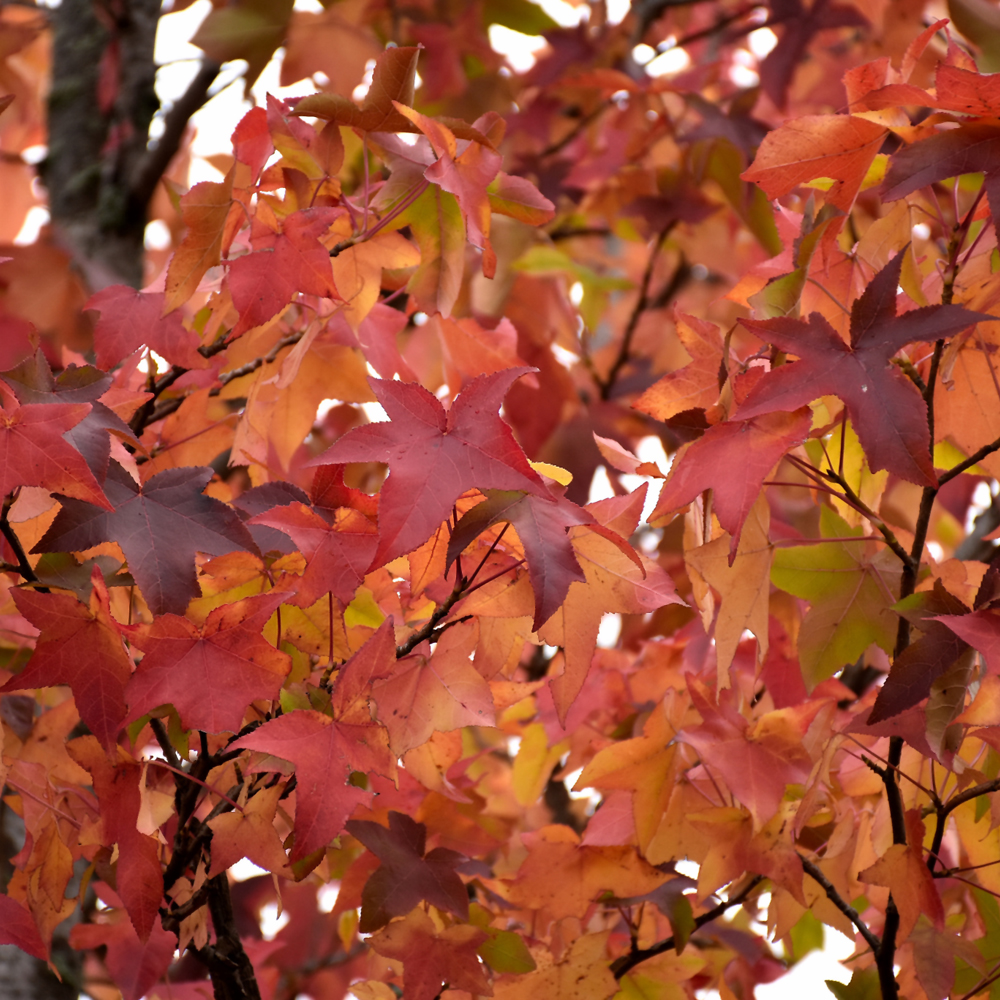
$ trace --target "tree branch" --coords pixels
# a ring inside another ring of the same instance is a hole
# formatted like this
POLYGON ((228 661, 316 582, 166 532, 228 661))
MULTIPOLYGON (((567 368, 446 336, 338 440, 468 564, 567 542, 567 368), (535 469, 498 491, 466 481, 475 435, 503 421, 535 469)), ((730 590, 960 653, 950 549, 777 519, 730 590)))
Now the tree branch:
POLYGON ((868 927, 860 915, 840 894, 836 888, 826 877, 820 868, 813 862, 801 854, 799 855, 804 871, 823 888, 827 896, 836 907, 855 925, 859 932, 872 949, 873 953, 878 955, 881 949, 881 943, 879 939, 868 927))
MULTIPOLYGON (((615 960, 609 968, 618 981, 633 968, 640 963, 672 949, 676 939, 672 936, 646 949, 635 948, 627 954, 615 960)), ((745 887, 738 893, 697 917, 694 921, 695 929, 699 929, 721 916, 729 909, 744 902, 755 888, 764 880, 764 875, 755 875, 745 887)))
POLYGON ((164 117, 164 132, 154 146, 150 147, 137 166, 130 188, 129 197, 137 205, 146 206, 152 197, 157 184, 178 150, 189 120, 206 102, 209 89, 218 76, 221 65, 207 58, 202 61, 197 73, 185 92, 173 105, 164 117))
MULTIPOLYGON (((643 313, 650 305, 649 290, 655 264, 663 244, 669 234, 676 224, 676 220, 672 220, 660 230, 653 244, 640 284, 639 295, 625 328, 618 354, 607 375, 603 380, 595 376, 602 399, 607 400, 621 369, 628 360, 632 340, 640 318, 643 313)), ((668 287, 674 286, 680 273, 689 271, 683 256, 668 287)))

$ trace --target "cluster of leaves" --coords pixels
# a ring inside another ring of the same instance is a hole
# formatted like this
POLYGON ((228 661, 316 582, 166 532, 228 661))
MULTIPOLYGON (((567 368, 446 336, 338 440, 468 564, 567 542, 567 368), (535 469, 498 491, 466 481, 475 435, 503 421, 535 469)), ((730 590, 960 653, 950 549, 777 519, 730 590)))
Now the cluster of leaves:
MULTIPOLYGON (((1000 981, 1000 562, 988 537, 1000 521, 990 503, 972 532, 973 498, 1000 473, 999 87, 939 21, 921 24, 922 2, 886 6, 875 25, 852 5, 776 0, 767 7, 644 5, 613 25, 599 2, 579 28, 561 30, 526 0, 408 11, 345 0, 315 14, 251 0, 213 9, 194 39, 212 59, 247 58, 251 83, 284 38, 287 81, 322 73, 323 91, 295 102, 271 98, 236 124, 222 179, 175 192, 173 251, 146 290, 111 284, 86 298, 52 243, 5 249, 0 323, 3 807, 26 831, 0 897, 0 938, 46 961, 60 932, 88 956, 83 987, 93 997, 354 997, 673 998, 707 988, 746 999, 821 942, 824 923, 857 941, 843 998, 972 997, 1000 981), (486 41, 491 23, 546 34, 548 48, 529 72, 512 75, 486 41), (694 63, 667 82, 634 63, 639 44, 684 47, 694 63), (745 38, 764 26, 777 44, 756 63, 745 38), (278 906, 288 925, 265 940, 261 914, 278 906), (61 288, 59 317, 25 291, 61 288), (368 57, 376 58, 366 97, 349 98, 368 57), (228 871, 246 858, 266 873, 237 883, 228 871), (608 498, 586 502, 597 470, 610 482, 608 498), (619 638, 597 642, 607 614, 620 616, 619 638)), ((17 152, 39 139, 26 98, 40 27, 4 7, 4 86, 15 95, 0 131, 17 152)))

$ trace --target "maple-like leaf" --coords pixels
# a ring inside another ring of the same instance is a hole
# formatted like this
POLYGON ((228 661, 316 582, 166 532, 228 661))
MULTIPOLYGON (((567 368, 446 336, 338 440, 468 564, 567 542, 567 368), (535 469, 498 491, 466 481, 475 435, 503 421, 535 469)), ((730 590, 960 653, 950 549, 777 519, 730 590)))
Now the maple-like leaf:
POLYGON ((155 932, 159 930, 159 907, 162 901, 164 885, 157 838, 140 832, 137 825, 142 803, 140 787, 143 768, 120 748, 109 753, 101 747, 95 737, 87 735, 77 738, 68 744, 67 749, 72 759, 91 774, 95 793, 100 803, 102 841, 107 847, 118 846, 116 886, 140 941, 157 940, 155 932))
POLYGON ((242 813, 236 810, 210 818, 208 824, 213 832, 209 878, 220 874, 245 857, 260 867, 275 874, 291 877, 285 852, 274 824, 275 813, 284 790, 279 783, 260 790, 245 802, 242 813))
POLYGON ((534 1000, 541 997, 557 997, 561 1000, 607 1000, 619 992, 619 983, 610 970, 607 950, 608 930, 593 934, 585 934, 577 938, 556 963, 524 975, 500 980, 494 986, 494 1000, 534 1000))
POLYGON ((393 753, 399 755, 423 744, 436 732, 448 732, 466 726, 493 726, 495 721, 493 698, 488 685, 470 659, 475 637, 461 626, 456 626, 441 637, 431 655, 425 647, 399 660, 392 674, 374 682, 371 695, 377 706, 377 717, 387 728, 393 753))
POLYGON ((183 221, 187 231, 168 264, 165 282, 165 297, 163 313, 169 313, 188 300, 194 292, 208 269, 220 263, 227 220, 233 203, 232 192, 233 172, 231 169, 223 182, 203 181, 193 186, 180 200, 183 221))
POLYGON ((111 921, 102 923, 77 923, 70 930, 70 945, 79 950, 106 947, 105 964, 124 1000, 136 1000, 149 995, 169 967, 177 948, 178 938, 159 926, 155 926, 147 939, 139 939, 131 923, 119 911, 111 921))
POLYGON ((924 824, 917 809, 906 813, 908 843, 892 845, 875 863, 858 873, 858 881, 886 887, 891 890, 900 914, 899 936, 902 942, 909 936, 921 914, 925 914, 939 930, 944 924, 944 908, 933 877, 923 857, 924 824))
POLYGON ((374 523, 360 511, 347 507, 339 507, 332 511, 322 507, 311 507, 295 502, 286 506, 277 507, 251 518, 249 525, 265 525, 283 532, 292 538, 308 561, 303 577, 294 580, 296 595, 287 599, 303 607, 311 607, 323 594, 332 593, 343 604, 349 604, 372 562, 378 543, 378 534, 374 523))
POLYGON ((310 465, 372 461, 387 461, 391 472, 382 487, 379 511, 379 546, 371 565, 379 566, 418 547, 448 517, 457 498, 469 488, 518 490, 546 497, 548 492, 539 476, 532 470, 509 428, 496 413, 513 381, 533 369, 515 368, 473 379, 446 412, 440 401, 420 385, 371 379, 370 384, 391 420, 351 430, 310 465))
POLYGON ((0 383, 0 491, 4 497, 19 486, 40 487, 110 510, 111 506, 84 457, 63 436, 84 420, 92 410, 89 403, 19 404, 6 383, 0 383))
POLYGON ((820 177, 831 177, 836 182, 825 195, 827 202, 845 212, 849 211, 868 170, 888 131, 885 126, 861 117, 846 115, 811 115, 789 121, 765 136, 752 166, 741 174, 742 179, 759 184, 771 199, 784 196, 802 184, 820 177))
MULTIPOLYGON (((777 549, 774 554, 771 577, 774 585, 790 594, 810 601, 810 609, 803 620, 798 637, 798 650, 803 678, 810 690, 848 664, 856 661, 873 642, 889 653, 895 641, 898 621, 892 607, 898 594, 899 562, 889 550, 874 551, 862 541, 840 540, 777 549)), ((820 511, 820 533, 823 538, 842 539, 863 533, 861 528, 853 529, 825 504, 820 511)))
POLYGON ((328 250, 319 241, 319 237, 326 233, 337 213, 333 210, 312 208, 295 212, 284 220, 281 232, 269 235, 257 241, 257 248, 251 253, 232 260, 229 267, 229 287, 241 318, 229 335, 235 337, 272 319, 300 292, 316 296, 335 298, 337 294, 328 250))
POLYGON ((259 633, 287 594, 274 591, 214 609, 200 629, 186 617, 172 614, 159 615, 152 623, 128 627, 129 642, 146 653, 126 689, 130 723, 166 703, 174 705, 184 728, 209 732, 239 731, 246 708, 253 699, 275 700, 292 663, 288 655, 270 645, 259 633))
POLYGON ((428 914, 417 907, 402 920, 390 923, 371 938, 371 947, 378 953, 402 962, 405 994, 408 1000, 433 1000, 440 995, 443 983, 451 990, 466 990, 475 995, 491 995, 492 991, 476 950, 488 937, 485 931, 467 924, 454 925, 438 931, 428 914))
POLYGON ((976 612, 971 614, 965 605, 942 587, 939 580, 933 591, 915 594, 896 605, 895 610, 922 631, 894 660, 886 681, 880 689, 867 723, 871 725, 896 715, 917 704, 930 694, 933 682, 946 673, 970 646, 961 633, 976 631, 976 612))
POLYGON ((83 604, 70 595, 15 589, 11 594, 21 615, 42 631, 26 669, 9 680, 1 690, 19 690, 65 684, 71 688, 81 718, 109 751, 114 747, 126 712, 125 690, 134 666, 123 645, 121 628, 110 613, 108 592, 100 569, 95 566, 92 572, 92 591, 88 604, 83 604))
MULTIPOLYGON (((390 756, 385 739, 377 743, 377 727, 342 724, 314 710, 296 710, 269 721, 249 735, 232 744, 233 748, 257 750, 289 761, 295 766, 296 782, 295 837, 291 855, 292 862, 299 861, 330 843, 342 830, 346 821, 357 805, 370 803, 373 793, 350 784, 348 780, 352 771, 377 771, 382 774, 393 770, 394 757, 390 756)), ((255 765, 251 771, 268 770, 264 765, 255 765)))
POLYGON ((934 619, 941 623, 962 640, 980 652, 984 658, 987 670, 992 675, 1000 675, 1000 616, 992 610, 981 608, 965 614, 941 614, 934 619))
POLYGON ((535 595, 534 630, 538 628, 552 616, 565 599, 570 586, 575 581, 583 582, 586 578, 577 560, 567 531, 574 525, 595 524, 592 514, 563 497, 554 495, 547 499, 516 491, 484 490, 487 499, 462 516, 452 531, 447 550, 447 567, 479 535, 494 524, 505 522, 513 525, 524 548, 530 578, 535 595))
POLYGON ((115 411, 100 400, 106 396, 114 396, 111 376, 90 366, 67 366, 55 378, 43 351, 39 350, 13 369, 2 373, 2 377, 22 405, 44 404, 48 405, 89 404, 90 411, 63 435, 63 439, 80 453, 99 483, 106 477, 111 449, 111 435, 138 448, 139 443, 128 426, 115 411))
MULTIPOLYGON (((389 751, 386 731, 373 723, 368 699, 373 678, 384 676, 395 666, 395 643, 390 619, 339 670, 331 701, 334 718, 309 710, 293 711, 268 722, 232 745, 274 755, 295 764, 296 780, 295 839, 290 860, 298 861, 331 842, 341 831, 357 804, 370 803, 372 792, 348 783, 352 771, 374 772, 394 779, 396 772, 396 756, 389 751)), ((255 770, 266 770, 265 766, 257 765, 255 770)))
POLYGON ((811 427, 811 413, 805 408, 792 408, 792 413, 766 413, 724 422, 711 427, 676 460, 662 489, 656 507, 650 516, 652 521, 689 503, 706 489, 713 489, 712 509, 722 526, 731 536, 729 555, 730 566, 735 560, 744 523, 769 473, 787 452, 805 440, 811 427))
POLYGON ((715 324, 684 314, 678 314, 675 320, 678 339, 692 359, 689 364, 664 376, 642 394, 632 406, 662 422, 686 410, 698 408, 707 409, 717 402, 720 389, 720 356, 722 352, 722 338, 715 324))
POLYGON ((606 891, 619 896, 637 896, 651 891, 664 883, 668 877, 639 856, 635 848, 624 846, 589 846, 581 844, 579 836, 566 825, 551 825, 521 836, 528 853, 509 889, 509 899, 518 906, 545 911, 550 918, 583 917, 590 906, 606 891))
POLYGON ((140 488, 118 463, 111 464, 105 485, 112 507, 107 511, 85 502, 67 499, 53 523, 38 544, 35 551, 81 551, 106 541, 118 542, 125 554, 131 572, 153 614, 183 613, 189 601, 200 594, 193 561, 197 551, 218 555, 241 549, 257 551, 252 538, 234 510, 202 492, 214 473, 207 467, 172 468, 153 477, 140 488))
POLYGON ((172 363, 185 368, 206 368, 210 362, 198 352, 199 340, 195 333, 185 328, 180 314, 170 313, 164 317, 165 293, 140 291, 125 285, 112 285, 94 294, 84 307, 100 313, 94 332, 94 345, 97 366, 108 370, 144 344, 172 363))
POLYGON ((776 710, 761 717, 752 726, 732 705, 732 700, 726 692, 720 693, 718 705, 710 697, 706 688, 695 678, 689 675, 688 682, 693 704, 703 719, 701 726, 685 729, 679 738, 695 747, 705 764, 722 776, 734 796, 747 807, 753 817, 756 829, 762 826, 776 811, 788 784, 805 782, 812 768, 812 759, 802 743, 802 737, 822 705, 814 702, 800 708, 776 710))
POLYGON ((463 860, 462 855, 450 849, 438 847, 426 853, 426 826, 397 811, 389 811, 389 828, 370 820, 351 820, 346 825, 347 831, 381 860, 381 866, 369 877, 362 894, 362 909, 359 928, 363 933, 368 933, 386 925, 393 917, 406 915, 423 900, 464 920, 469 916, 469 898, 464 884, 456 871, 456 866, 463 860))
POLYGON ((762 339, 801 359, 771 371, 758 381, 734 416, 743 420, 775 411, 793 411, 824 395, 837 395, 843 400, 873 472, 884 468, 921 486, 937 485, 929 452, 930 441, 925 404, 916 386, 890 361, 900 348, 913 341, 931 341, 947 337, 991 316, 952 305, 928 306, 897 315, 896 300, 903 254, 899 253, 878 272, 851 308, 850 341, 847 345, 823 316, 813 312, 807 321, 785 318, 740 321, 762 339))
MULTIPOLYGON (((1000 127, 995 121, 964 123, 923 140, 906 146, 893 155, 883 184, 882 195, 887 201, 893 201, 921 188, 945 179, 971 173, 984 173, 983 183, 995 229, 1000 235, 1000 127)), ((988 114, 995 117, 998 105, 994 101, 988 114)))

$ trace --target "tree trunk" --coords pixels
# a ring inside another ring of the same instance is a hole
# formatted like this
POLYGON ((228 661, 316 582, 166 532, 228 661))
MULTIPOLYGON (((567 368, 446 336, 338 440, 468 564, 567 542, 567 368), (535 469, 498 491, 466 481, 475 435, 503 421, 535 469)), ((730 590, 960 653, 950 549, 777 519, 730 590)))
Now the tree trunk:
POLYGON ((160 0, 64 0, 50 11, 53 34, 53 76, 48 103, 49 150, 41 172, 49 194, 50 209, 57 240, 72 256, 93 290, 117 282, 142 285, 146 207, 154 185, 140 184, 147 152, 149 126, 158 105, 155 89, 154 41, 160 9, 160 0))

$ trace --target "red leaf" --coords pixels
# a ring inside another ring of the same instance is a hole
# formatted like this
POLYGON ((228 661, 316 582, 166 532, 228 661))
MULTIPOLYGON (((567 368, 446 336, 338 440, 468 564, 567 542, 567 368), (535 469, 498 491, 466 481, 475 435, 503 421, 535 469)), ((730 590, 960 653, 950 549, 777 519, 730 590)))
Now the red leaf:
POLYGON ((269 246, 231 261, 228 280, 234 303, 241 314, 229 337, 236 337, 248 330, 261 325, 280 313, 298 292, 319 296, 337 297, 329 253, 317 238, 329 229, 334 213, 329 209, 307 209, 292 214, 285 221, 282 232, 273 236, 269 246))
POLYGON ((110 510, 111 505, 80 452, 64 439, 64 435, 86 418, 92 409, 89 403, 30 404, 18 405, 7 385, 0 385, 0 494, 5 496, 19 486, 40 487, 110 510))
POLYGON ((105 962, 117 988, 121 991, 123 1000, 141 1000, 162 977, 169 967, 178 943, 177 937, 156 925, 146 941, 140 940, 132 926, 127 920, 119 920, 115 923, 77 924, 70 931, 70 944, 79 950, 107 947, 105 962))
POLYGON ((812 761, 801 740, 812 719, 822 706, 822 702, 812 702, 800 710, 792 709, 777 710, 760 718, 754 727, 731 705, 731 692, 721 692, 718 706, 709 699, 708 692, 691 674, 687 678, 693 704, 703 719, 702 725, 685 730, 679 738, 696 748, 705 763, 723 777, 732 794, 750 810, 757 827, 775 814, 788 784, 805 781, 810 773, 812 761))
POLYGON ((140 488, 118 463, 112 463, 105 486, 114 507, 108 512, 74 500, 68 500, 34 551, 82 551, 107 540, 119 543, 128 561, 129 568, 153 614, 183 613, 191 599, 200 595, 193 563, 196 551, 218 556, 238 549, 257 550, 252 538, 233 509, 201 492, 214 473, 207 467, 176 468, 157 474, 140 488))
POLYGON ((17 946, 23 951, 43 961, 47 961, 49 956, 48 950, 42 940, 31 914, 22 906, 8 895, 0 894, 0 944, 8 944, 17 946))
POLYGON ((109 846, 118 845, 117 875, 117 890, 140 940, 147 941, 154 930, 159 930, 159 909, 163 896, 163 879, 157 840, 138 831, 137 824, 141 803, 140 782, 143 768, 120 749, 111 759, 92 736, 83 736, 66 744, 69 755, 92 775, 95 792, 100 803, 104 845, 109 846))
MULTIPOLYGON (((899 199, 907 194, 941 180, 969 173, 983 172, 985 176, 983 182, 995 228, 1000 235, 1000 127, 994 121, 963 124, 905 147, 893 155, 883 186, 882 197, 888 201, 899 199)), ((996 115, 995 103, 990 114, 996 115)))
MULTIPOLYGON (((328 845, 342 830, 346 821, 357 805, 370 803, 373 793, 347 783, 352 771, 378 769, 384 772, 392 769, 383 731, 371 726, 342 725, 316 711, 298 710, 269 721, 249 735, 231 744, 234 749, 244 748, 265 752, 289 761, 295 766, 296 782, 295 839, 291 855, 292 863, 328 845), (382 745, 378 745, 372 738, 380 731, 383 735, 382 745)), ((258 765, 250 771, 268 770, 265 766, 258 765)))
POLYGON ((378 544, 377 530, 372 521, 359 511, 341 506, 327 515, 323 509, 311 508, 301 503, 293 503, 287 506, 277 507, 251 518, 250 525, 266 525, 284 532, 290 536, 308 561, 305 573, 296 583, 296 596, 287 598, 289 602, 308 608, 325 594, 330 592, 345 605, 353 600, 357 588, 363 581, 378 544))
POLYGON ((125 688, 132 673, 132 662, 125 649, 118 623, 111 617, 107 588, 100 570, 95 566, 91 576, 93 587, 88 607, 69 595, 14 589, 11 594, 21 614, 42 631, 26 670, 8 681, 1 690, 20 690, 64 684, 70 685, 81 718, 108 751, 113 749, 126 712, 125 688))
POLYGON ((744 420, 777 410, 792 411, 824 395, 837 395, 843 400, 873 472, 885 468, 919 485, 937 485, 930 457, 926 406, 915 385, 889 361, 906 343, 941 339, 978 322, 995 318, 952 305, 928 306, 896 316, 896 296, 903 256, 900 252, 877 274, 851 309, 851 344, 846 344, 823 316, 814 312, 807 321, 785 318, 740 321, 764 340, 801 359, 771 371, 759 380, 735 415, 744 420))
POLYGON ((981 653, 985 660, 987 669, 990 674, 1000 675, 1000 616, 989 610, 977 610, 968 614, 960 615, 940 615, 935 620, 946 626, 952 632, 981 653))
POLYGON ((208 360, 198 353, 199 339, 195 333, 185 328, 180 313, 173 313, 163 316, 165 297, 163 293, 143 292, 124 285, 113 285, 98 292, 89 299, 84 308, 97 311, 100 315, 94 331, 94 344, 97 365, 107 370, 145 344, 170 362, 185 368, 205 368, 209 366, 208 360))
POLYGON ((468 919, 469 901, 466 888, 454 868, 464 859, 457 852, 443 848, 436 848, 425 855, 426 827, 399 812, 390 811, 388 828, 372 821, 354 819, 346 824, 347 831, 380 859, 382 865, 368 879, 362 894, 363 903, 359 928, 362 933, 369 933, 387 924, 392 917, 407 914, 423 900, 454 914, 464 921, 468 919))
POLYGON ((690 445, 673 467, 663 487, 651 519, 664 515, 690 502, 705 489, 713 489, 713 510, 722 526, 732 536, 730 563, 734 560, 743 524, 754 502, 760 493, 764 479, 788 450, 805 441, 811 426, 811 413, 805 408, 789 413, 767 413, 750 419, 729 421, 710 427, 701 438, 690 445))
POLYGON ((585 581, 585 576, 577 560, 567 530, 574 525, 594 523, 593 515, 562 497, 542 498, 512 491, 486 490, 487 500, 467 512, 454 527, 448 547, 447 566, 480 534, 495 523, 504 522, 514 525, 525 552, 530 578, 535 595, 534 629, 538 628, 551 617, 566 598, 571 583, 585 581))
POLYGON ((371 947, 378 953, 402 962, 406 1000, 434 1000, 442 994, 442 983, 449 990, 468 990, 472 995, 489 996, 492 992, 476 950, 489 937, 482 929, 468 925, 454 925, 438 931, 429 916, 422 909, 415 909, 402 921, 393 923, 378 933, 371 941, 371 947))
POLYGON ((234 154, 237 160, 247 165, 250 169, 252 182, 256 182, 264 166, 274 151, 274 147, 268 127, 267 112, 261 107, 255 107, 246 113, 237 125, 232 135, 234 154))
MULTIPOLYGON (((372 793, 347 783, 352 771, 372 771, 395 779, 396 757, 389 752, 386 731, 372 722, 368 694, 372 677, 386 675, 396 663, 392 624, 389 619, 340 670, 332 697, 334 720, 316 711, 295 711, 270 721, 231 745, 235 748, 246 748, 270 753, 295 765, 296 783, 295 840, 290 859, 295 862, 328 844, 344 827, 345 822, 358 804, 371 802, 372 793)), ((266 766, 257 765, 255 771, 267 770, 266 766)))
POLYGON ((163 704, 170 703, 177 709, 183 728, 211 732, 238 732, 247 706, 255 699, 275 700, 292 665, 289 656, 270 645, 260 633, 272 614, 288 595, 274 591, 214 609, 201 629, 185 617, 169 614, 158 617, 153 623, 128 627, 129 641, 146 653, 129 683, 126 695, 130 710, 127 723, 135 720, 163 704))
POLYGON ((375 393, 391 420, 353 429, 311 464, 380 461, 389 463, 391 473, 382 487, 379 514, 380 541, 372 565, 377 567, 421 545, 449 515, 456 499, 469 488, 519 490, 547 497, 543 482, 532 469, 509 429, 496 412, 513 381, 534 368, 514 368, 476 378, 468 384, 447 411, 430 392, 416 384, 369 379, 375 393))

